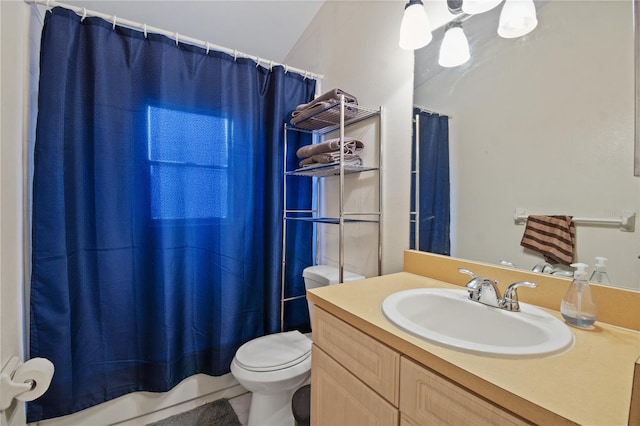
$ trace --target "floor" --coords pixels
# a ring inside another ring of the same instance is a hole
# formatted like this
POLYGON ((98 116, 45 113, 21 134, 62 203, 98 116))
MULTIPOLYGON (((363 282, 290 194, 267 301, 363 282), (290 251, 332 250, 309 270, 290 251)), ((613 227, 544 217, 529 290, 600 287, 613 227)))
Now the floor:
POLYGON ((246 393, 230 399, 229 402, 233 408, 237 415, 239 420, 243 426, 246 426, 248 422, 249 409, 251 401, 251 392, 246 393))

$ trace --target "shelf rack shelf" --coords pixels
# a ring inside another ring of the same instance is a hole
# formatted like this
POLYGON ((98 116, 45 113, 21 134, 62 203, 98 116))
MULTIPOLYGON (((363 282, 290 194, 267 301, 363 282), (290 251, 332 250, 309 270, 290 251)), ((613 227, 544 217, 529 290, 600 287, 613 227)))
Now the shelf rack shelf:
MULTIPOLYGON (((333 224, 340 225, 340 219, 332 217, 320 217, 314 218, 302 217, 304 218, 298 217, 288 217, 287 220, 300 221, 315 223, 333 224)), ((350 219, 344 218, 344 223, 379 223, 379 220, 359 219, 350 219)))
MULTIPOLYGON (((286 175, 291 176, 304 176, 319 177, 336 176, 340 175, 340 165, 336 163, 319 166, 305 167, 292 171, 286 172, 286 175)), ((367 171, 375 171, 379 169, 376 167, 356 166, 350 165, 343 165, 344 174, 361 173, 367 171)))
POLYGON ((313 135, 314 142, 318 142, 323 136, 333 132, 339 132, 341 159, 343 161, 345 130, 355 124, 367 120, 376 119, 377 129, 377 166, 354 165, 340 161, 334 163, 301 168, 285 172, 284 187, 282 261, 281 310, 281 329, 284 329, 284 304, 288 301, 304 298, 305 295, 290 297, 285 297, 285 262, 287 221, 301 221, 322 224, 337 225, 339 229, 338 257, 339 283, 344 282, 344 251, 345 225, 353 223, 372 223, 377 225, 377 247, 378 259, 377 272, 380 276, 382 272, 382 162, 383 108, 373 109, 350 103, 345 103, 344 96, 340 96, 339 101, 298 122, 294 125, 284 124, 284 164, 287 164, 287 136, 290 131, 309 133, 313 135), (322 209, 304 211, 287 209, 286 185, 287 177, 294 176, 312 178, 318 194, 320 178, 339 178, 339 192, 338 215, 334 217, 321 217, 316 215, 322 209), (377 175, 378 203, 377 211, 361 212, 346 211, 344 199, 345 175, 374 171, 377 175))
POLYGON ((319 135, 323 135, 340 129, 341 128, 348 127, 358 122, 377 116, 381 116, 381 109, 371 109, 355 104, 348 104, 343 101, 332 104, 312 115, 298 122, 294 125, 284 125, 289 129, 301 132, 313 133, 319 135), (340 113, 344 110, 344 114, 340 113))

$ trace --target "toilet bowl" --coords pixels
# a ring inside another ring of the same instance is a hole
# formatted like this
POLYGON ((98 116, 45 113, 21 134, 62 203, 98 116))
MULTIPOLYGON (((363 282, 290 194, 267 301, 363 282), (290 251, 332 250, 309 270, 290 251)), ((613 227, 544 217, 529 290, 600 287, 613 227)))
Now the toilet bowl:
POLYGON ((241 346, 236 353, 231 365, 231 372, 239 383, 252 394, 248 425, 282 425, 293 424, 290 403, 294 391, 305 383, 310 376, 311 362, 311 340, 297 331, 292 331, 263 336, 250 341, 241 346))
MULTIPOLYGON (((252 393, 252 397, 247 426, 263 426, 274 425, 281 426, 294 425, 295 421, 291 409, 291 400, 294 392, 309 381, 311 366, 311 339, 297 331, 289 331, 262 336, 245 343, 238 350, 231 364, 231 373, 242 386, 252 393)), ((323 264, 306 268, 303 272, 306 289, 334 284, 338 282, 338 269, 323 264)), ((344 282, 364 279, 364 276, 344 270, 344 282)), ((311 312, 311 303, 308 308, 311 312)))

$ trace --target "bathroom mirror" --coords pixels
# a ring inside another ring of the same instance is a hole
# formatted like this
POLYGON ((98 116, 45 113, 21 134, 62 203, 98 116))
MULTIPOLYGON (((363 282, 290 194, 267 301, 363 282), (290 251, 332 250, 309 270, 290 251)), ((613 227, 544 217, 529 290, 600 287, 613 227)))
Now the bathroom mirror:
MULTIPOLYGON (((451 177, 451 255, 497 265, 502 259, 528 271, 543 260, 541 255, 520 246, 524 225, 513 218, 516 210, 523 209, 529 214, 564 214, 576 217, 611 219, 640 212, 640 181, 637 177, 640 131, 634 109, 638 104, 634 68, 637 64, 638 35, 634 33, 634 14, 637 23, 639 13, 632 0, 610 1, 552 1, 536 2, 539 26, 532 32, 517 39, 502 39, 496 33, 501 6, 468 19, 462 24, 470 44, 471 60, 455 68, 441 68, 437 61, 444 28, 434 30, 432 43, 415 52, 414 104, 448 116, 451 177)), ((576 226, 575 260, 589 264, 591 271, 596 256, 608 257, 608 273, 614 285, 640 290, 640 227, 636 225, 632 232, 622 231, 618 226, 585 224, 576 226)))

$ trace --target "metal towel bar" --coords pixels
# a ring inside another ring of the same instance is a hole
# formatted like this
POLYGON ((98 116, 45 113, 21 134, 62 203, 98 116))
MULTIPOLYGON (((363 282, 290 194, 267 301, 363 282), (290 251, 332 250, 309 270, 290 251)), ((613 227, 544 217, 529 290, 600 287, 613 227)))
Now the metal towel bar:
MULTIPOLYGON (((590 224, 613 225, 618 225, 621 231, 630 232, 635 232, 635 223, 636 213, 632 211, 624 211, 618 217, 598 218, 573 217, 572 221, 576 224, 590 224)), ((526 209, 522 208, 516 208, 513 217, 516 224, 524 224, 529 215, 526 209)))

